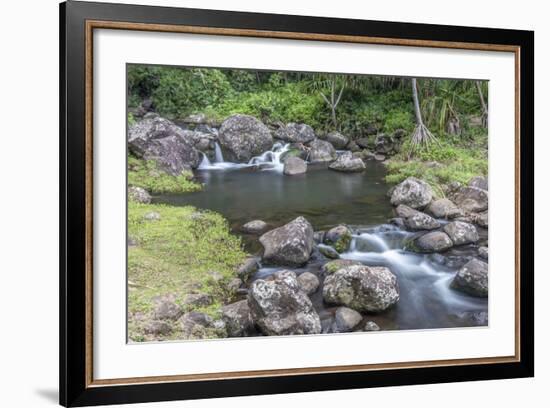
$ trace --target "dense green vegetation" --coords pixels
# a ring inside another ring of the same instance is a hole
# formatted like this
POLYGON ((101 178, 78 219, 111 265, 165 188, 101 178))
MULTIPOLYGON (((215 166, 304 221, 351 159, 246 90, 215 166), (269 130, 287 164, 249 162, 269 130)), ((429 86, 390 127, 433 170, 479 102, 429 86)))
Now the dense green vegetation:
MULTIPOLYGON (((128 209, 128 235, 133 244, 128 247, 128 279, 130 286, 128 304, 130 316, 150 313, 153 309, 155 295, 174 294, 176 303, 181 303, 188 294, 197 292, 211 294, 213 301, 212 305, 193 309, 205 312, 214 317, 222 305, 232 298, 233 294, 227 292, 228 282, 235 277, 235 269, 244 259, 246 255, 242 248, 241 240, 230 233, 227 221, 219 214, 207 211, 198 210, 190 206, 180 207, 129 202, 128 209), (155 220, 147 219, 145 215, 152 212, 158 213, 161 219, 155 220)), ((129 338, 134 341, 143 341, 138 319, 130 319, 129 330, 129 338)), ((176 330, 171 336, 178 338, 179 334, 176 330)), ((212 337, 218 337, 213 332, 212 337)))
POLYGON ((130 154, 128 157, 128 185, 143 188, 153 194, 174 193, 182 193, 202 190, 202 185, 194 181, 192 172, 184 173, 176 177, 158 169, 154 161, 147 161, 137 158, 130 154))

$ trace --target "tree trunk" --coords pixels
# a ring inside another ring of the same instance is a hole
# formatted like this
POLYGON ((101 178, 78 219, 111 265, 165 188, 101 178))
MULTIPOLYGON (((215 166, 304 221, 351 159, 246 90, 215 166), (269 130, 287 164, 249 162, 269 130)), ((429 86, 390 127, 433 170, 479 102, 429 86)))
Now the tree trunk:
POLYGON ((481 86, 481 82, 479 81, 475 81, 475 85, 479 96, 480 102, 482 109, 482 125, 486 128, 487 128, 488 122, 488 108, 484 98, 481 86))
POLYGON ((412 78, 411 83, 412 81, 412 88, 414 107, 415 114, 417 126, 418 125, 424 126, 423 122, 420 107, 418 95, 417 82, 416 78, 412 78))

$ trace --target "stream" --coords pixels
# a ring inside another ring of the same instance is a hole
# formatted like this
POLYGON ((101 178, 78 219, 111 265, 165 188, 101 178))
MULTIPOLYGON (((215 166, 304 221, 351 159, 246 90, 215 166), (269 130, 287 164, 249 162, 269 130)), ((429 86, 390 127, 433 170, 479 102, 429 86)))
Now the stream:
MULTIPOLYGON (((243 233, 241 229, 242 225, 254 219, 261 219, 268 223, 271 229, 285 224, 300 215, 305 217, 316 231, 329 229, 340 224, 347 224, 354 232, 351 247, 340 258, 355 260, 371 266, 387 266, 397 277, 400 290, 400 300, 395 306, 379 314, 369 315, 367 320, 375 321, 383 330, 423 329, 472 326, 480 325, 475 316, 487 314, 487 299, 475 298, 450 289, 450 284, 459 267, 451 262, 444 262, 444 256, 417 254, 403 250, 404 240, 413 234, 386 223, 393 215, 389 199, 386 195, 388 188, 384 180, 385 168, 380 162, 369 161, 365 173, 344 173, 328 170, 327 164, 308 164, 307 173, 295 176, 282 175, 283 165, 279 158, 289 148, 282 144, 275 144, 272 149, 244 164, 225 162, 218 147, 212 163, 205 155, 195 177, 206 186, 203 191, 184 194, 168 194, 154 197, 154 202, 175 205, 190 205, 219 212, 228 220, 233 232, 242 236, 245 248, 250 254, 261 255, 262 248, 257 236, 243 233)), ((308 270, 323 280, 321 267, 328 260, 317 254, 308 264, 301 268, 277 267, 263 264, 252 279, 262 279, 280 269, 292 269, 298 274, 308 270)), ((320 288, 311 298, 325 333, 332 324, 335 307, 324 304, 320 288)), ((455 253, 454 257, 475 255, 477 249, 466 246, 455 253)))

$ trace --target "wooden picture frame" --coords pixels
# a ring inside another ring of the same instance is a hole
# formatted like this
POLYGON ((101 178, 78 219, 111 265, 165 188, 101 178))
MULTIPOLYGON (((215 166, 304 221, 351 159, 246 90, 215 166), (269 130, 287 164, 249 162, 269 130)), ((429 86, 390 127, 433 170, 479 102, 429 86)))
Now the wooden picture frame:
POLYGON ((65 406, 78 406, 312 391, 526 377, 534 376, 534 259, 533 255, 534 219, 534 32, 525 31, 280 15, 68 1, 60 5, 60 286, 60 403, 65 406), (298 368, 278 370, 96 380, 92 376, 93 332, 92 323, 93 297, 92 266, 93 252, 93 115, 92 84, 93 30, 102 28, 124 30, 290 39, 509 52, 515 53, 516 79, 515 209, 516 250, 515 259, 516 283, 516 351, 512 356, 383 364, 298 368))

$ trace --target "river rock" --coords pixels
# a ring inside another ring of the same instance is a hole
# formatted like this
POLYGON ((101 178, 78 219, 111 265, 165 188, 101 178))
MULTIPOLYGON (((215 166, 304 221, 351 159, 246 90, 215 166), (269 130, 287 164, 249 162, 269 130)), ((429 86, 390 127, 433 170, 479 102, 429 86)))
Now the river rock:
POLYGON ((395 150, 395 142, 392 136, 382 133, 377 135, 374 141, 375 151, 380 154, 387 155, 391 153, 395 150))
POLYGON ((336 259, 340 258, 338 251, 331 246, 327 245, 321 243, 317 245, 317 248, 321 254, 328 258, 332 259, 336 259))
POLYGON ((192 311, 185 314, 181 317, 180 323, 182 332, 185 338, 193 339, 194 338, 203 338, 207 332, 207 328, 213 327, 214 322, 212 318, 203 312, 192 311))
POLYGON ((488 199, 489 199, 487 191, 476 187, 464 186, 452 192, 450 198, 458 207, 467 212, 480 212, 484 211, 488 209, 488 199))
POLYGON ((242 300, 222 307, 222 319, 225 323, 227 333, 229 337, 239 337, 248 336, 254 333, 255 329, 247 299, 242 300))
POLYGON ((399 290, 396 276, 387 267, 373 267, 362 265, 351 265, 339 269, 324 280, 323 297, 326 303, 346 306, 361 312, 379 312, 385 310, 399 301, 399 290))
POLYGON ((475 258, 473 258, 457 272, 451 284, 451 287, 476 297, 488 297, 488 264, 475 258))
POLYGON ((149 212, 144 215, 144 219, 148 221, 159 221, 161 218, 160 214, 157 212, 156 212, 152 211, 154 212, 149 212))
POLYGON ((262 220, 254 220, 244 224, 242 228, 245 232, 253 234, 258 234, 265 230, 267 228, 268 224, 262 220))
POLYGON ((485 228, 488 228, 488 223, 489 219, 488 216, 488 212, 487 210, 479 213, 476 213, 474 217, 474 222, 478 225, 485 228))
POLYGON ((183 306, 189 308, 193 308, 205 306, 212 304, 212 296, 208 294, 204 293, 199 293, 195 294, 191 294, 187 295, 183 301, 183 306))
POLYGON ((275 132, 274 137, 281 140, 291 143, 307 143, 313 141, 315 138, 315 134, 313 130, 309 125, 301 123, 289 123, 285 125, 287 126, 282 126, 275 132))
POLYGON ((140 187, 133 186, 129 186, 131 187, 128 187, 128 196, 129 200, 144 204, 149 204, 151 201, 151 195, 144 189, 140 187))
POLYGON ((401 183, 397 185, 393 191, 391 198, 391 203, 395 206, 402 204, 404 204, 414 209, 423 208, 431 202, 433 195, 431 187, 425 182, 413 177, 409 177, 401 183))
POLYGON ((337 333, 341 333, 348 332, 352 331, 362 320, 362 315, 358 312, 354 310, 347 307, 338 307, 335 313, 335 318, 333 327, 333 331, 337 333))
POLYGON ((143 120, 131 126, 128 132, 128 149, 137 156, 149 160, 154 160, 157 164, 159 168, 174 176, 178 176, 185 170, 197 168, 201 161, 201 157, 198 151, 193 147, 193 140, 189 138, 185 131, 170 121, 160 117, 144 119, 143 120))
POLYGON ((310 257, 313 247, 313 229, 310 223, 301 216, 283 226, 272 230, 264 234, 260 238, 260 242, 264 248, 263 258, 266 262, 279 265, 296 266, 300 266, 306 263, 310 257))
POLYGON ((485 176, 475 176, 469 181, 468 186, 478 188, 485 190, 488 190, 488 178, 485 176))
POLYGON ((325 274, 327 275, 332 274, 341 269, 349 266, 356 265, 362 265, 361 262, 352 260, 344 259, 338 259, 336 260, 327 262, 327 263, 322 266, 321 271, 325 274))
POLYGON ((258 279, 252 284, 248 296, 248 303, 253 321, 265 335, 319 334, 321 330, 321 323, 319 317, 306 293, 302 291, 294 273, 289 271, 280 272, 275 279, 271 280, 258 279))
POLYGON ((447 234, 453 242, 454 245, 461 245, 465 244, 474 243, 479 240, 479 236, 477 231, 475 227, 471 224, 465 222, 459 221, 454 221, 445 225, 443 229, 447 234))
POLYGON ((243 263, 238 266, 236 270, 237 276, 245 282, 258 270, 259 266, 259 259, 254 257, 248 257, 243 263))
POLYGON ((336 131, 335 131, 328 133, 326 136, 326 140, 333 145, 335 149, 345 149, 349 142, 350 142, 349 138, 336 131))
POLYGON ((144 329, 144 333, 156 336, 160 335, 163 336, 169 335, 173 331, 172 325, 167 322, 163 320, 152 320, 145 325, 144 329))
POLYGON ((324 239, 324 243, 333 247, 338 253, 342 253, 348 250, 352 239, 352 232, 346 225, 340 225, 333 228, 326 232, 324 239))
POLYGON ((261 122, 253 116, 237 114, 226 119, 219 130, 219 141, 228 160, 236 162, 247 162, 252 158, 272 148, 273 140, 270 130, 261 122))
POLYGON ((422 235, 414 239, 407 244, 407 248, 416 252, 427 253, 444 251, 452 247, 453 243, 449 236, 445 232, 439 231, 433 231, 422 235))
POLYGON ((364 326, 363 331, 369 332, 370 331, 379 331, 381 330, 379 326, 373 321, 367 321, 364 326))
POLYGON ((321 243, 324 241, 324 237, 326 232, 324 231, 315 231, 314 234, 314 242, 317 243, 321 243))
POLYGON ((154 300, 155 306, 153 313, 153 318, 156 320, 175 320, 179 319, 183 315, 183 311, 181 307, 175 303, 175 297, 172 295, 166 295, 158 297, 154 300))
POLYGON ((301 290, 305 292, 306 294, 310 295, 316 292, 319 287, 320 283, 318 277, 314 274, 310 272, 304 272, 297 277, 298 284, 300 285, 301 290))
POLYGON ((440 218, 450 219, 464 215, 463 213, 453 202, 446 198, 443 198, 432 201, 428 206, 427 211, 435 217, 440 218))
POLYGON ((332 144, 328 142, 318 139, 316 139, 309 144, 309 151, 308 160, 313 163, 320 162, 326 162, 335 160, 337 156, 336 152, 332 144))
POLYGON ((367 149, 363 149, 363 150, 353 152, 352 155, 355 158, 360 158, 364 162, 368 160, 374 160, 376 155, 367 149))
POLYGON ((407 218, 406 218, 404 222, 408 229, 413 230, 429 230, 436 229, 440 227, 440 223, 436 220, 430 216, 426 214, 421 212, 417 212, 417 213, 407 218))
POLYGON ((334 162, 330 164, 329 169, 342 172, 361 172, 365 170, 366 166, 362 159, 353 157, 351 152, 347 151, 340 155, 334 162))
POLYGON ((485 260, 488 260, 489 256, 489 252, 488 247, 483 246, 478 248, 478 256, 485 260))
POLYGON ((401 204, 394 209, 395 214, 400 218, 406 219, 420 213, 418 210, 413 209, 407 205, 401 204))
POLYGON ((285 160, 283 173, 290 176, 295 175, 306 173, 307 169, 307 163, 299 157, 290 157, 285 160))

